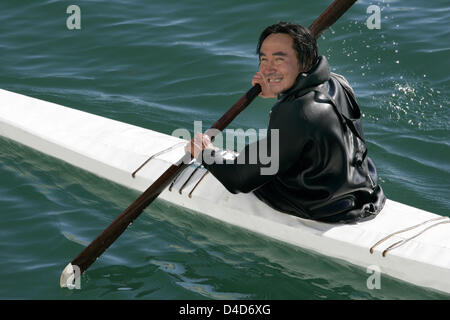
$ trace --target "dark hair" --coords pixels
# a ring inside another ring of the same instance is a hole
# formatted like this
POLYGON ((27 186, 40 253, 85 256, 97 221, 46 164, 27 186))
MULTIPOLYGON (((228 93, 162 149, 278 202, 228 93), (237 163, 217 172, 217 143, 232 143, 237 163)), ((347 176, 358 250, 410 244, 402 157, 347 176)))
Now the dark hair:
POLYGON ((300 67, 304 73, 305 72, 309 71, 315 63, 318 56, 318 52, 316 40, 309 30, 300 25, 287 22, 279 22, 267 27, 261 34, 257 46, 256 53, 260 56, 260 51, 263 41, 271 34, 281 33, 290 35, 293 40, 293 48, 296 52, 300 67))

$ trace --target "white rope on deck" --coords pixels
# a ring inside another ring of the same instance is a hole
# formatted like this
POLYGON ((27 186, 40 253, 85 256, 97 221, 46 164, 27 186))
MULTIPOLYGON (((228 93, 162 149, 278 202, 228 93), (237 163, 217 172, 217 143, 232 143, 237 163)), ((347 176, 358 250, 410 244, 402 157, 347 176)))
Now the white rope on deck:
POLYGON ((401 240, 393 244, 387 248, 382 252, 382 256, 385 257, 388 251, 397 248, 415 238, 416 238, 428 230, 436 226, 450 222, 449 218, 444 216, 434 218, 415 225, 392 233, 385 237, 380 240, 372 246, 369 250, 372 255, 374 251, 374 248, 387 240, 395 235, 415 229, 428 223, 437 221, 442 220, 446 221, 441 221, 430 226, 426 228, 417 234, 409 238, 401 240))

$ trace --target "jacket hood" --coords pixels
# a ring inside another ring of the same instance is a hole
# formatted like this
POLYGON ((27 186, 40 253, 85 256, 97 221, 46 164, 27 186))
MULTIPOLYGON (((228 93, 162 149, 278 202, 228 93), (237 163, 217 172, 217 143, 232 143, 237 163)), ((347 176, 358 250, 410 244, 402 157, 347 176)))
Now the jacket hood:
POLYGON ((279 94, 278 97, 279 100, 286 96, 290 95, 297 91, 310 87, 316 86, 330 79, 330 74, 329 65, 327 60, 325 56, 319 56, 314 66, 308 72, 299 74, 293 86, 289 89, 279 94))

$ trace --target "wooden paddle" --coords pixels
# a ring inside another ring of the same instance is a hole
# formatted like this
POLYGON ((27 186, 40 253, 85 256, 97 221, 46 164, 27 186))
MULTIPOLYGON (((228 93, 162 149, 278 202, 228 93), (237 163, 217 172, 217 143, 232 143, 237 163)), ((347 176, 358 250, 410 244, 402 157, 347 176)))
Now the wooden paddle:
MULTIPOLYGON (((92 242, 73 260, 66 267, 61 274, 60 283, 60 287, 72 287, 81 275, 127 228, 143 211, 147 206, 151 204, 170 183, 178 173, 185 169, 192 158, 191 154, 187 152, 181 160, 179 164, 172 165, 143 193, 92 242)), ((335 0, 311 25, 309 29, 316 38, 343 15, 357 0, 335 0)), ((234 104, 207 132, 213 139, 215 134, 224 130, 234 118, 250 104, 258 95, 261 91, 260 85, 255 85, 234 104)))

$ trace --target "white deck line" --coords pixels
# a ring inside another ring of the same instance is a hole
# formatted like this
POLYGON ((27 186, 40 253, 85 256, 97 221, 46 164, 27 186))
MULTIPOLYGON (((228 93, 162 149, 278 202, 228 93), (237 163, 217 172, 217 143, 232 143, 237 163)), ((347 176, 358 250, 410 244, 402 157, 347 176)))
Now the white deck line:
MULTIPOLYGON (((159 196, 165 200, 223 221, 291 244, 352 263, 365 268, 372 265, 380 267, 382 273, 418 285, 450 293, 450 224, 439 225, 404 245, 391 251, 383 258, 380 253, 391 244, 414 235, 428 225, 394 236, 376 248, 374 254, 369 254, 369 248, 388 234, 440 216, 429 212, 389 200, 380 214, 373 220, 350 225, 328 224, 303 219, 277 212, 260 201, 252 194, 230 194, 210 173, 206 176, 193 193, 192 198, 187 197, 189 192, 203 172, 197 172, 194 178, 186 185, 182 194, 177 192, 189 174, 187 169, 178 180, 171 193, 167 189, 159 196)), ((158 157, 140 170, 134 180, 130 174, 151 155, 183 140, 163 134, 44 101, 0 89, 0 135, 8 138, 132 189, 143 191, 167 168, 183 156, 183 146, 158 157)))

